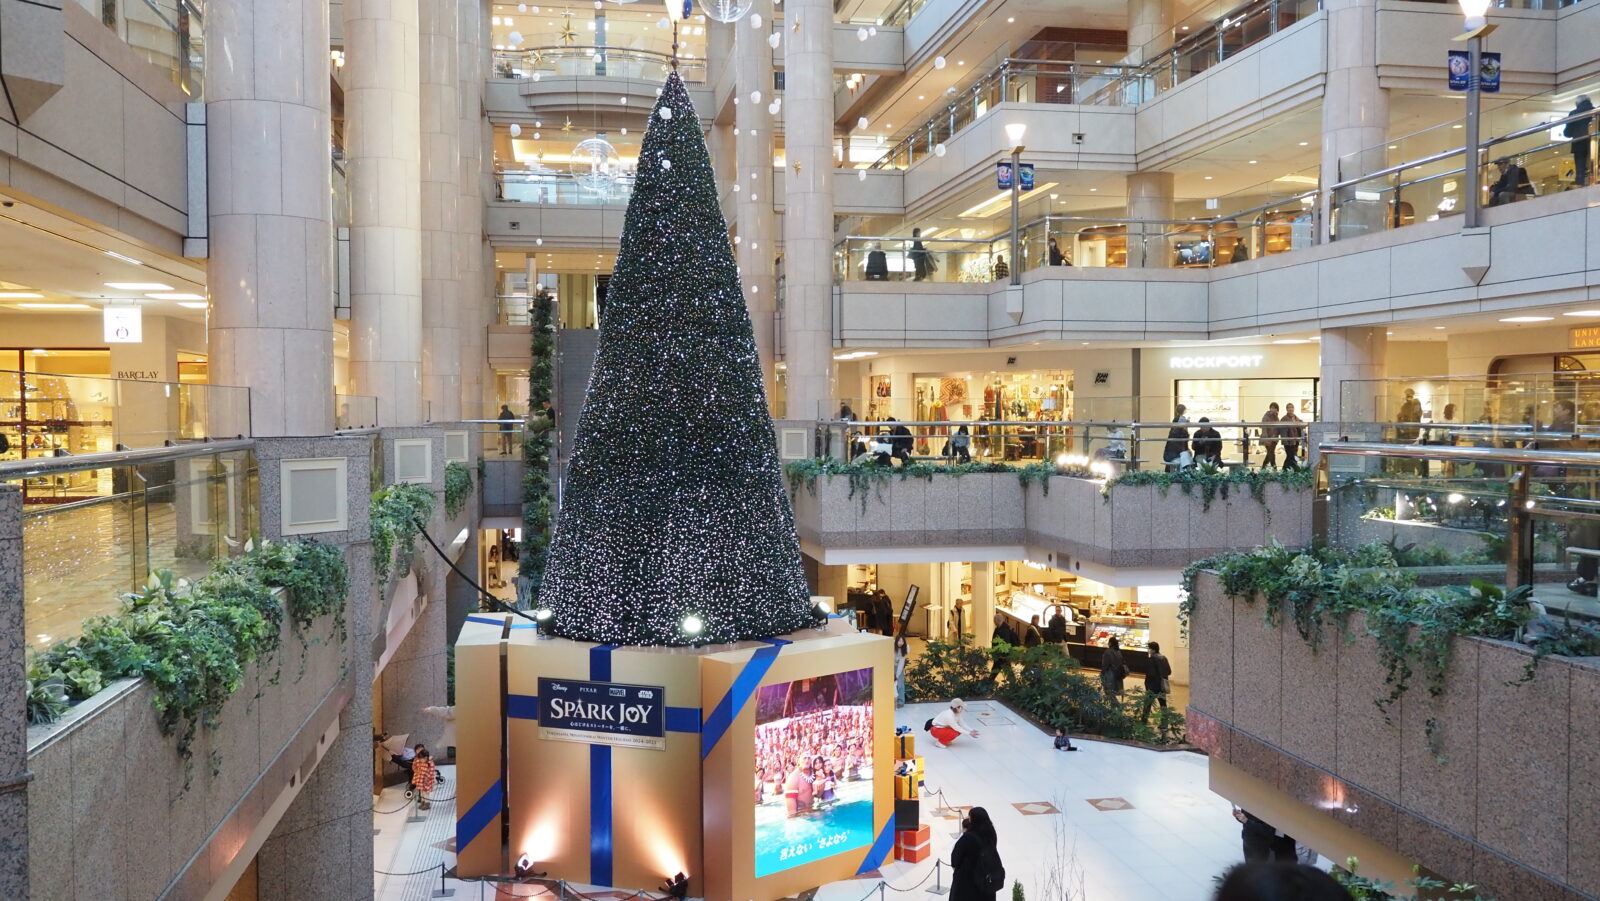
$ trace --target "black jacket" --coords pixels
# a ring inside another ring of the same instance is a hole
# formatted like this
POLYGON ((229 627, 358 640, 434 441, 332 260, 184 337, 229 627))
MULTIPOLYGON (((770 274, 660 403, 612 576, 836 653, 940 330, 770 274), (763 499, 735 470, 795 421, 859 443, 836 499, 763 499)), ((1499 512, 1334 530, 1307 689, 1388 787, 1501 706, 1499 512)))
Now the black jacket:
POLYGON ((1195 431, 1192 445, 1196 462, 1207 461, 1220 465, 1223 442, 1219 432, 1209 425, 1205 425, 1195 431))
POLYGON ((952 849, 950 859, 952 871, 952 882, 949 896, 951 901, 994 901, 997 892, 985 890, 982 885, 983 857, 985 850, 985 841, 973 832, 964 832, 952 849))
POLYGON ((1163 453, 1163 461, 1170 463, 1177 459, 1188 447, 1189 432, 1180 421, 1175 420, 1173 427, 1169 431, 1163 453))
POLYGON ((1146 690, 1152 693, 1170 692, 1170 681, 1171 669, 1170 664, 1166 657, 1159 653, 1152 653, 1149 657, 1146 669, 1146 690))

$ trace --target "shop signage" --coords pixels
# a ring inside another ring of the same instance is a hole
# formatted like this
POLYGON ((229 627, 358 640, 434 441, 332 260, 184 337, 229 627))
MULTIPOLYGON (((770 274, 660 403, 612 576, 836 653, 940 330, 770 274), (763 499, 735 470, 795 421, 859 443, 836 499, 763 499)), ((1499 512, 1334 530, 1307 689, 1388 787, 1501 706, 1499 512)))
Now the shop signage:
POLYGON ((905 636, 907 625, 913 613, 920 589, 918 585, 911 585, 908 589, 907 596, 899 614, 897 634, 905 636))
POLYGON ((542 739, 665 750, 665 691, 663 687, 595 682, 541 677, 538 681, 539 705, 539 734, 542 739))
POLYGON ((1168 362, 1172 369, 1201 369, 1228 368, 1232 369, 1259 368, 1264 358, 1261 354, 1242 354, 1236 355, 1172 356, 1168 362))
MULTIPOLYGON (((1470 66, 1468 50, 1448 50, 1448 88, 1453 91, 1468 91, 1470 87, 1468 73, 1470 66)), ((1500 88, 1501 54, 1497 52, 1480 52, 1479 90, 1483 93, 1498 93, 1500 88)))
POLYGON ((1571 349, 1593 349, 1600 348, 1600 326, 1582 326, 1569 328, 1569 341, 1571 349))
POLYGON ((142 343, 142 308, 137 305, 107 305, 103 310, 104 341, 108 343, 142 343))

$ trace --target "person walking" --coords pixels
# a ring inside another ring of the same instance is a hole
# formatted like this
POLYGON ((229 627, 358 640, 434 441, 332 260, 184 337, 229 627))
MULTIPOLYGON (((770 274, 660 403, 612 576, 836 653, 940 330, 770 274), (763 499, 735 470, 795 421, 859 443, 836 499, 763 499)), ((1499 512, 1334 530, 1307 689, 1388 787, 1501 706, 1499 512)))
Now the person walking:
POLYGON ((894 663, 896 707, 902 707, 905 703, 905 673, 908 661, 909 651, 908 641, 903 634, 894 638, 894 663))
POLYGON ((1165 711, 1168 707, 1168 698, 1170 687, 1171 666, 1167 658, 1161 654, 1159 642, 1151 641, 1148 645, 1149 658, 1147 663, 1145 684, 1146 694, 1141 715, 1141 722, 1147 721, 1153 704, 1157 704, 1165 711))
POLYGON ((972 807, 962 821, 962 834, 951 850, 952 883, 950 891, 950 901, 994 901, 996 894, 1005 885, 1005 871, 997 849, 997 836, 991 819, 984 807, 972 807))
POLYGON ((1579 95, 1573 110, 1569 112, 1567 118, 1580 117, 1568 122, 1563 129, 1563 135, 1571 140, 1570 147, 1574 162, 1574 182, 1577 187, 1584 187, 1589 183, 1590 169, 1590 138, 1593 126, 1593 115, 1588 115, 1596 109, 1587 95, 1579 95))
POLYGON ((975 739, 979 736, 978 731, 967 726, 962 717, 965 702, 960 698, 953 698, 948 707, 932 718, 925 725, 925 730, 931 734, 937 747, 946 748, 963 733, 975 739))
POLYGON ((438 775, 436 766, 429 751, 420 744, 415 747, 415 757, 412 763, 411 780, 411 787, 417 799, 420 810, 428 810, 432 806, 426 795, 435 790, 438 775))
POLYGON ((1299 464, 1298 457, 1301 441, 1302 431, 1298 424, 1303 421, 1295 415, 1295 408, 1293 403, 1287 403, 1284 408, 1284 412, 1279 423, 1293 423, 1286 426, 1280 426, 1280 438, 1284 452, 1284 469, 1298 468, 1299 464))
POLYGON ((1278 403, 1272 402, 1265 413, 1261 417, 1262 426, 1259 430, 1259 438, 1265 452, 1265 456, 1262 464, 1263 468, 1270 466, 1275 468, 1277 464, 1278 432, 1276 425, 1280 418, 1278 403))
POLYGON ((912 234, 913 240, 909 255, 914 269, 914 281, 922 281, 928 278, 936 271, 937 265, 934 259, 924 246, 921 240, 921 228, 914 228, 912 234))
POLYGON ((514 427, 514 423, 519 417, 511 410, 507 404, 503 404, 497 418, 503 423, 500 427, 500 456, 510 456, 512 448, 512 435, 514 427))
POLYGON ((1029 624, 1023 627, 1020 637, 1023 648, 1030 649, 1044 644, 1044 638, 1040 626, 1040 615, 1033 615, 1029 624))
POLYGON ((893 603, 886 591, 878 588, 873 599, 872 622, 873 630, 882 635, 892 635, 894 615, 893 603))
POLYGON ((1064 615, 1062 606, 1057 605, 1050 608, 1053 612, 1047 624, 1044 635, 1046 642, 1054 644, 1065 644, 1068 638, 1067 631, 1069 621, 1068 617, 1064 615))
POLYGON ((1128 670, 1121 653, 1119 639, 1113 636, 1108 639, 1108 644, 1102 655, 1100 669, 1100 679, 1107 698, 1113 705, 1120 705, 1122 693, 1128 670))
POLYGON ((1003 254, 997 253, 995 262, 993 266, 993 277, 996 282, 1010 278, 1010 268, 1005 259, 1003 254))

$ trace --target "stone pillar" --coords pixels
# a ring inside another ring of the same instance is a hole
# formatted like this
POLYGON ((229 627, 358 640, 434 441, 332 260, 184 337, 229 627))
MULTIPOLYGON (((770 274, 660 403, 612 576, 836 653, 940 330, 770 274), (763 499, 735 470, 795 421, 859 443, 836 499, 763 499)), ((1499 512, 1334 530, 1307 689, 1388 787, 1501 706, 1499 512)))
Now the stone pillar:
POLYGON ((786 32, 784 117, 787 161, 784 230, 785 313, 786 417, 792 420, 811 420, 831 412, 833 390, 832 355, 834 179, 833 136, 834 102, 832 59, 833 5, 825 0, 791 0, 785 4, 786 32))
POLYGON ((345 0, 344 15, 347 85, 345 100, 348 172, 352 212, 350 261, 351 307, 351 375, 357 394, 376 396, 380 426, 412 426, 425 420, 421 383, 422 329, 421 294, 420 130, 418 0, 345 0))
POLYGON ((318 436, 333 431, 333 255, 330 141, 329 0, 287 0, 264 4, 249 0, 219 0, 207 7, 206 35, 216 52, 206 54, 210 296, 209 347, 212 384, 250 387, 251 433, 256 436, 318 436))
MULTIPOLYGON (((1328 28, 1327 37, 1328 68, 1322 112, 1321 184, 1326 186, 1384 168, 1387 163, 1388 99, 1386 91, 1380 87, 1376 59, 1376 0, 1326 0, 1328 28)), ((1353 187, 1331 201, 1338 207, 1338 237, 1345 238, 1383 229, 1389 210, 1387 193, 1375 200, 1356 200, 1353 187)), ((1331 209, 1325 211, 1324 222, 1330 222, 1331 209)))
MULTIPOLYGON (((1128 196, 1128 215, 1131 220, 1172 219, 1175 178, 1174 172, 1133 172, 1126 177, 1128 196)), ((1172 264, 1172 242, 1166 237, 1172 226, 1165 224, 1138 225, 1130 223, 1128 228, 1127 267, 1132 268, 1170 268, 1172 264)))
POLYGON ((486 362, 487 305, 486 279, 493 276, 492 266, 487 274, 483 268, 485 200, 482 187, 485 153, 482 96, 488 63, 487 22, 481 3, 474 0, 457 4, 458 25, 457 86, 458 93, 457 244, 455 267, 457 275, 461 379, 461 410, 464 418, 482 418, 492 413, 482 407, 486 362))
MULTIPOLYGON (((763 28, 750 27, 748 17, 734 26, 733 56, 734 82, 743 93, 735 110, 735 169, 723 175, 742 189, 734 197, 738 243, 734 250, 753 326, 763 377, 763 387, 771 407, 774 393, 776 289, 774 262, 777 254, 772 165, 777 117, 768 113, 768 106, 779 96, 774 90, 772 51, 766 40, 774 23, 772 0, 756 0, 749 14, 762 16, 763 28), (761 101, 751 102, 752 90, 761 91, 761 101)), ((800 418, 810 418, 810 411, 795 411, 800 418)))
MULTIPOLYGON (((1396 411, 1379 409, 1382 400, 1376 384, 1345 386, 1346 381, 1383 379, 1386 373, 1387 334, 1385 326, 1326 328, 1321 331, 1320 355, 1321 407, 1317 412, 1318 422, 1341 425, 1337 434, 1358 437, 1364 424, 1392 420, 1396 411)), ((1381 431, 1375 431, 1369 438, 1380 439, 1381 431)))
POLYGON ((987 648, 993 642, 995 607, 994 580, 995 576, 994 563, 989 561, 972 562, 972 595, 973 601, 967 626, 971 630, 974 646, 987 648))
POLYGON ((818 562, 817 567, 818 576, 816 592, 819 596, 827 596, 832 598, 833 608, 838 611, 848 607, 848 565, 828 565, 818 562))
POLYGON ((1145 62, 1144 49, 1148 43, 1167 37, 1172 27, 1172 0, 1128 0, 1128 62, 1136 64, 1145 62))
POLYGON ((0 486, 0 657, 0 897, 30 898, 28 857, 29 835, 27 783, 32 779, 28 767, 25 706, 25 624, 22 555, 22 505, 19 485, 13 483, 0 486))
POLYGON ((460 115, 458 17, 455 4, 442 0, 420 0, 421 221, 423 228, 423 254, 421 259, 423 392, 431 422, 452 422, 461 419, 460 284, 455 264, 458 247, 460 115))

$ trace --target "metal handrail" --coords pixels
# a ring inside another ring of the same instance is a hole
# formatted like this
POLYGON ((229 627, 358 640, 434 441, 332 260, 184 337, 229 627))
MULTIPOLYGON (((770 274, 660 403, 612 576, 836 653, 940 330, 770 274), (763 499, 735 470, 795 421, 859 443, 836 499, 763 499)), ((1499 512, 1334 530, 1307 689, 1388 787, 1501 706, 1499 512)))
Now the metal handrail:
POLYGON ((205 439, 196 443, 135 450, 115 451, 67 457, 42 457, 0 462, 0 481, 22 480, 45 476, 121 466, 166 462, 181 459, 254 449, 254 439, 239 438, 218 440, 205 439))
MULTIPOLYGON (((1392 175, 1407 169, 1415 168, 1444 160, 1458 155, 1465 156, 1466 148, 1464 144, 1462 148, 1453 148, 1372 172, 1362 176, 1337 182, 1329 187, 1328 191, 1335 191, 1392 175)), ((1526 127, 1505 135, 1488 138, 1479 145, 1480 152, 1487 147, 1546 131, 1556 126, 1587 118, 1594 119, 1600 115, 1600 111, 1592 111, 1526 127)), ((1562 142, 1552 142, 1544 146, 1556 146, 1562 142)), ((1459 169, 1453 171, 1465 171, 1464 165, 1459 169)), ((1366 150, 1376 150, 1375 146, 1366 150)))
MULTIPOLYGON (((1387 456, 1400 457, 1545 465, 1560 464, 1600 468, 1600 451, 1589 452, 1553 449, 1549 450, 1499 449, 1464 446, 1399 444, 1367 442, 1327 442, 1319 444, 1319 453, 1358 456, 1387 456)), ((1565 436, 1561 433, 1546 433, 1550 438, 1558 440, 1565 436)))

